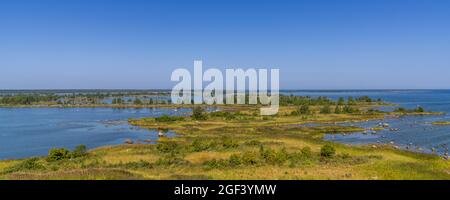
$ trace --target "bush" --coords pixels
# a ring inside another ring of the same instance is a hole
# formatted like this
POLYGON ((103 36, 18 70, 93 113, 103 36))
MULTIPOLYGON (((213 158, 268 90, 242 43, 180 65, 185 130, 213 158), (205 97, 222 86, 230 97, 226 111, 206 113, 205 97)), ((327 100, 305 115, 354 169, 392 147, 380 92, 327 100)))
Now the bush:
POLYGON ((220 160, 215 159, 207 161, 206 162, 202 164, 206 166, 206 168, 210 169, 214 169, 226 167, 227 163, 223 160, 220 160))
POLYGON ((83 157, 87 155, 87 147, 84 145, 80 145, 76 147, 75 147, 74 151, 71 154, 72 158, 74 158, 83 157))
POLYGON ((242 163, 246 165, 256 165, 260 163, 260 160, 258 154, 254 152, 244 152, 241 156, 242 163))
POLYGON ((199 152, 204 151, 210 149, 212 149, 217 146, 217 143, 211 140, 201 139, 195 139, 191 144, 191 150, 194 152, 199 152))
POLYGON ((310 109, 308 105, 303 105, 298 109, 297 113, 298 111, 298 114, 303 114, 301 115, 309 114, 311 113, 310 109))
POLYGON ((419 107, 415 109, 415 112, 423 112, 421 113, 425 112, 424 108, 419 106, 419 107))
POLYGON ((166 115, 164 115, 160 117, 155 118, 155 121, 158 122, 171 122, 180 121, 184 121, 184 118, 180 116, 171 116, 164 114, 166 115))
POLYGON ((164 165, 168 166, 177 165, 184 165, 189 164, 189 162, 178 156, 172 153, 167 156, 164 156, 160 158, 156 161, 156 165, 164 165))
POLYGON ((234 155, 231 155, 228 162, 229 162, 230 166, 237 166, 241 165, 242 162, 240 156, 236 154, 232 154, 234 155))
POLYGON ((68 159, 71 157, 70 152, 68 149, 64 148, 58 148, 54 149, 51 149, 47 158, 48 161, 56 161, 68 159))
POLYGON ((326 105, 322 107, 320 111, 321 114, 330 114, 331 113, 331 109, 329 105, 326 105))
POLYGON ((239 146, 239 144, 235 141, 229 137, 223 137, 222 140, 222 147, 226 149, 235 148, 239 146))
POLYGON ((179 148, 179 145, 175 142, 159 142, 157 145, 157 150, 162 153, 174 153, 178 152, 179 148))
POLYGON ((335 114, 341 114, 343 112, 340 106, 338 104, 335 108, 335 114))
POLYGON ((194 107, 193 110, 192 119, 197 120, 206 120, 207 118, 207 116, 203 113, 205 112, 203 108, 199 107, 194 107))
POLYGON ((301 149, 301 152, 302 156, 306 157, 307 158, 311 158, 313 155, 312 151, 310 147, 305 147, 301 149))
POLYGON ((396 112, 407 112, 407 110, 405 108, 401 107, 398 108, 393 111, 396 112))
POLYGON ((328 144, 324 145, 321 149, 320 154, 322 157, 329 158, 334 156, 336 152, 334 147, 328 144))
POLYGON ((413 112, 417 112, 421 113, 425 112, 425 109, 422 107, 420 106, 415 109, 406 109, 402 107, 400 107, 394 110, 394 112, 408 113, 413 112))
POLYGON ((289 154, 285 151, 287 150, 283 149, 279 151, 275 151, 271 149, 264 149, 261 145, 260 151, 261 159, 262 157, 263 161, 269 164, 276 164, 280 165, 286 162, 287 159, 288 161, 289 154))
POLYGON ((27 159, 13 166, 6 169, 5 170, 6 173, 18 172, 28 170, 38 170, 45 169, 45 167, 37 161, 39 161, 39 159, 37 158, 29 158, 31 159, 27 159))

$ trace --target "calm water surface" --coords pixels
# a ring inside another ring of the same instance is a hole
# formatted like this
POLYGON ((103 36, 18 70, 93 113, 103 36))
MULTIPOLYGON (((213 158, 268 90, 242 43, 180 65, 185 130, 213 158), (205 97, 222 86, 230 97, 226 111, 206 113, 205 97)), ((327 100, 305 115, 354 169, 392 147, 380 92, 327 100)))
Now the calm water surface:
POLYGON ((155 140, 158 138, 156 132, 132 126, 127 123, 127 118, 153 117, 165 114, 174 115, 185 115, 189 113, 191 109, 180 109, 176 110, 170 109, 124 109, 102 108, 0 108, 0 159, 6 159, 21 158, 35 156, 46 155, 49 149, 59 147, 73 148, 78 145, 83 144, 90 148, 108 145, 123 144, 127 139, 138 140, 155 140))

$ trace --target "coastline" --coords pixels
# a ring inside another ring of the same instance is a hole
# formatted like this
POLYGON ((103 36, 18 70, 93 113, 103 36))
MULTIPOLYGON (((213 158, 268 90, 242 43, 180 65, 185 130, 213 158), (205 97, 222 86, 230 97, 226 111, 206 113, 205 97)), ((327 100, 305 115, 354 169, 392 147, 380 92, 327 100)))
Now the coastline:
MULTIPOLYGON (((39 169, 29 169, 0 175, 1 179, 17 178, 21 177, 26 179, 43 178, 38 174, 43 174, 49 179, 65 179, 74 175, 68 175, 67 169, 72 169, 71 173, 88 173, 92 179, 103 179, 101 174, 106 174, 112 179, 124 179, 128 178, 137 179, 179 179, 183 177, 197 179, 266 179, 263 173, 255 173, 261 170, 271 171, 276 170, 286 171, 289 175, 276 173, 272 178, 283 179, 294 179, 301 177, 308 179, 325 179, 325 177, 335 179, 403 179, 409 177, 397 169, 391 173, 385 174, 382 169, 389 166, 393 162, 426 162, 426 168, 436 168, 441 169, 429 175, 421 173, 422 167, 412 165, 409 173, 416 171, 418 176, 411 177, 407 179, 433 179, 434 176, 450 180, 450 175, 446 170, 450 165, 448 161, 444 160, 438 156, 397 149, 390 145, 377 145, 351 146, 323 140, 323 134, 328 133, 346 133, 361 132, 361 128, 334 125, 339 122, 355 122, 384 119, 388 115, 384 113, 358 114, 318 114, 294 116, 289 114, 297 107, 293 106, 282 106, 278 116, 266 118, 252 115, 258 108, 249 106, 227 106, 227 111, 235 114, 236 119, 228 119, 216 114, 208 113, 208 120, 194 120, 186 116, 183 121, 163 122, 156 122, 154 118, 130 119, 129 124, 143 128, 159 130, 166 129, 174 132, 183 137, 169 138, 161 138, 157 144, 127 144, 101 147, 91 150, 88 156, 79 160, 65 160, 60 162, 72 167, 63 170, 49 171, 47 167, 56 164, 45 161, 45 157, 40 157, 36 162, 43 166, 45 170, 39 169), (336 157, 325 159, 319 156, 320 147, 326 144, 331 144, 337 151, 336 157), (259 155, 261 146, 282 163, 274 164, 259 155), (231 160, 235 157, 239 160, 241 170, 229 167, 231 160), (303 127, 299 124, 318 123, 323 124, 316 127, 303 127), (197 170, 206 170, 207 176, 196 176, 197 170), (303 158, 302 151, 309 151, 311 158, 303 158), (324 173, 322 166, 326 166, 332 174, 324 173), (241 177, 231 174, 244 173, 241 177), (246 159, 256 160, 247 163, 246 159), (171 169, 167 173, 162 169, 171 169), (367 172, 372 175, 363 175, 367 172), (79 162, 84 163, 81 167, 79 162)), ((0 172, 32 159, 28 159, 0 161, 0 172)), ((368 106, 358 106, 360 110, 364 110, 368 106)), ((406 113, 413 116, 419 113, 406 113)), ((435 113, 420 113, 426 115, 435 113)), ((168 108, 175 108, 167 104, 168 108)), ((312 111, 319 108, 312 107, 312 111)))

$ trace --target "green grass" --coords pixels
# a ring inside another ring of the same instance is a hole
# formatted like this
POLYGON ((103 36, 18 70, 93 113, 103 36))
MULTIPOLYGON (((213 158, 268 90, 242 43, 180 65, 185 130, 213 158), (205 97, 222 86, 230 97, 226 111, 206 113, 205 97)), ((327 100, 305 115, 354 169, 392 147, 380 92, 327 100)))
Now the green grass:
POLYGON ((434 122, 431 124, 435 125, 446 126, 450 125, 450 121, 437 121, 439 122, 434 122))

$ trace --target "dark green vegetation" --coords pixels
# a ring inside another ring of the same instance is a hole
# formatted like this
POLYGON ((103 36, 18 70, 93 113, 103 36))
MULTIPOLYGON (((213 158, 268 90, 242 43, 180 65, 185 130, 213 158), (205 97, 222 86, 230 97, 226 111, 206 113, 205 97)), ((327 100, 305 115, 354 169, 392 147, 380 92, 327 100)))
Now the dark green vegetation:
POLYGON ((95 105, 100 106, 105 105, 104 100, 111 99, 111 105, 135 105, 139 106, 144 105, 152 105, 169 104, 171 103, 169 98, 160 98, 163 97, 167 97, 170 93, 167 91, 132 91, 134 90, 126 91, 96 91, 94 90, 78 91, 67 90, 69 91, 11 91, 8 93, 0 93, 0 106, 28 106, 32 105, 39 106, 48 106, 53 105, 64 106, 87 105, 95 105))
POLYGON ((402 107, 398 108, 395 110, 394 111, 394 112, 405 113, 423 113, 425 112, 424 108, 419 106, 420 107, 418 107, 415 109, 407 109, 402 107))

